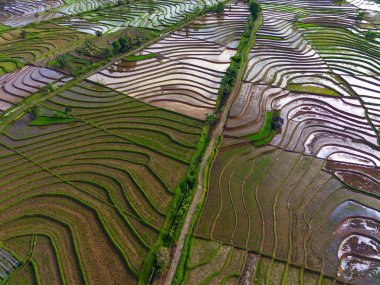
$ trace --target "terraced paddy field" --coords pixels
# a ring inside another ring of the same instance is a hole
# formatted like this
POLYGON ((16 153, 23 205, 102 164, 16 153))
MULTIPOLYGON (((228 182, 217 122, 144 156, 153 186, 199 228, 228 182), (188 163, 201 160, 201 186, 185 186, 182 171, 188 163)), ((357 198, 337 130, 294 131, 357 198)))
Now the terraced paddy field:
POLYGON ((337 284, 342 285, 344 284, 331 277, 308 270, 297 267, 286 262, 250 252, 240 248, 200 238, 194 238, 192 248, 187 267, 187 275, 184 284, 271 284, 275 285, 286 284, 302 284, 315 285, 319 284, 328 285, 337 284))
POLYGON ((3 179, 0 187, 1 211, 0 239, 4 245, 24 261, 15 278, 28 278, 35 281, 40 277, 41 284, 51 284, 51 280, 55 280, 56 284, 103 284, 137 283, 146 255, 155 242, 163 225, 178 183, 185 173, 195 151, 203 123, 197 120, 147 105, 125 95, 87 81, 85 81, 47 101, 42 106, 45 110, 62 111, 69 106, 72 110, 71 115, 76 119, 71 123, 35 124, 30 114, 23 115, 0 136, 2 175, 3 179))
POLYGON ((33 21, 37 17, 37 14, 52 9, 57 8, 65 2, 62 0, 58 0, 34 1, 36 0, 28 1, 15 1, 11 0, 9 1, 0 1, 0 23, 11 26, 20 25, 33 21))
POLYGON ((6 32, 0 34, 0 51, 1 55, 0 66, 0 73, 1 75, 12 71, 27 63, 43 65, 40 62, 72 48, 88 39, 88 35, 63 28, 55 24, 50 23, 48 24, 44 24, 22 30, 20 29, 13 30, 6 32))
POLYGON ((192 12, 196 9, 202 9, 207 6, 211 6, 218 3, 218 0, 198 0, 194 1, 182 0, 160 1, 150 1, 147 0, 143 1, 133 2, 119 6, 88 13, 82 17, 73 17, 59 22, 60 25, 72 28, 85 33, 95 34, 95 31, 100 31, 104 33, 114 32, 124 27, 136 27, 157 30, 162 30, 177 22, 184 19, 186 15, 192 12))
POLYGON ((357 7, 346 4, 336 4, 332 1, 286 1, 262 0, 264 22, 258 33, 240 93, 232 105, 219 152, 212 165, 205 203, 193 235, 189 254, 185 262, 187 271, 182 284, 378 284, 380 280, 379 226, 380 222, 379 108, 378 41, 366 38, 365 31, 375 28, 368 17, 360 21, 355 19, 357 7))
POLYGON ((57 86, 61 85, 70 79, 63 74, 48 68, 43 68, 31 66, 26 66, 20 70, 9 74, 4 75, 0 77, 0 112, 3 112, 14 105, 22 100, 26 97, 38 91, 49 84, 53 84, 57 86))
POLYGON ((118 91, 153 105, 188 115, 200 119, 205 119, 206 115, 213 112, 217 98, 221 80, 230 62, 230 57, 234 55, 236 51, 233 46, 236 45, 236 39, 242 32, 242 27, 244 23, 244 17, 249 16, 243 6, 236 5, 226 8, 225 16, 210 15, 202 17, 194 23, 185 27, 179 31, 171 34, 159 42, 148 47, 139 55, 131 59, 124 59, 87 79, 104 84, 118 91), (242 13, 243 18, 236 20, 236 13, 242 13))
POLYGON ((257 34, 239 90, 230 91, 232 103, 227 99, 214 115, 220 118, 210 136, 210 148, 205 146, 205 133, 212 121, 222 82, 231 76, 231 57, 235 55, 251 11, 244 2, 228 3, 223 12, 207 14, 172 32, 165 34, 168 28, 187 19, 189 14, 219 2, 213 0, 127 1, 113 6, 117 1, 85 0, 81 1, 47 1, 45 6, 26 6, 25 11, 3 16, 13 26, 24 25, 52 17, 53 21, 12 29, 0 26, 0 69, 0 110, 4 111, 35 92, 45 92, 44 101, 15 117, 0 133, 0 283, 15 284, 130 284, 168 281, 160 268, 173 254, 172 263, 180 266, 173 284, 352 285, 372 285, 380 283, 380 114, 379 110, 380 62, 378 31, 373 9, 367 1, 299 0, 260 0, 263 22, 257 34), (50 91, 71 78, 67 75, 46 67, 48 61, 59 62, 58 55, 75 65, 73 69, 91 66, 97 55, 82 51, 87 47, 91 52, 102 42, 100 49, 108 47, 110 64, 87 75, 58 93, 50 91), (189 185, 204 179, 207 185, 203 204, 185 243, 183 259, 176 263, 174 252, 182 251, 180 226, 191 224, 191 219, 184 220, 191 195, 190 188, 203 189, 189 185), (113 41, 128 38, 128 46, 142 39, 128 35, 127 29, 140 29, 152 30, 163 37, 132 56, 122 55, 113 41), (228 116, 209 176, 192 177, 195 165, 207 169, 208 165, 200 153, 203 146, 208 159, 220 125, 228 116), (76 58, 73 50, 76 46, 83 57, 76 58), (179 236, 176 247, 169 249, 175 239, 179 236))
POLYGON ((50 20, 56 18, 85 12, 116 4, 117 0, 66 0, 68 1, 60 0, 32 0, 28 1, 24 1, 20 2, 16 1, 4 1, 7 3, 0 3, 0 23, 10 27, 15 27, 24 26, 32 23, 50 20))

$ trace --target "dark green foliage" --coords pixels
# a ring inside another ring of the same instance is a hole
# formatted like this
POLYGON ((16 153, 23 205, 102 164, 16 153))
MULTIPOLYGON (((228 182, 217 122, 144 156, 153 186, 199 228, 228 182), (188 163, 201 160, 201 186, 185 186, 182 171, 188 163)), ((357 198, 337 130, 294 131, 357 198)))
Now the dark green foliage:
POLYGON ((70 57, 68 54, 65 54, 58 56, 56 60, 59 65, 59 66, 64 67, 66 66, 69 61, 70 57))
POLYGON ((216 114, 208 114, 206 120, 207 123, 211 125, 213 125, 217 122, 218 118, 216 114))
POLYGON ((101 37, 102 36, 102 32, 100 31, 96 31, 95 33, 97 37, 101 37))
POLYGON ((232 89, 232 87, 235 83, 237 75, 241 65, 242 55, 243 52, 246 48, 249 43, 249 40, 252 29, 253 29, 254 17, 250 16, 248 22, 245 26, 245 30, 241 37, 240 41, 237 47, 237 51, 235 56, 231 57, 231 61, 230 65, 226 71, 225 75, 222 79, 221 85, 219 90, 219 94, 221 101, 220 107, 222 107, 225 99, 232 89))
POLYGON ((281 128, 283 124, 284 120, 282 118, 277 115, 273 117, 272 122, 272 126, 271 124, 272 129, 276 130, 281 128))
POLYGON ((118 6, 120 6, 128 4, 128 1, 124 0, 118 0, 117 5, 118 6))
POLYGON ((224 12, 225 6, 225 4, 221 2, 219 2, 216 7, 216 11, 217 13, 221 13, 224 12))
POLYGON ((43 111, 43 108, 41 106, 37 105, 38 106, 34 106, 30 111, 29 109, 29 113, 31 113, 35 119, 36 118, 37 118, 42 115, 43 111))
POLYGON ((72 108, 68 106, 66 106, 64 112, 66 115, 66 117, 69 117, 72 110, 72 108))
POLYGON ((364 17, 364 12, 362 11, 358 11, 356 15, 355 14, 355 18, 358 22, 362 21, 362 20, 364 17))
POLYGON ((251 1, 249 4, 249 10, 252 16, 254 21, 257 19, 261 11, 261 9, 258 3, 251 1))
POLYGON ((121 50, 121 45, 119 41, 117 40, 113 42, 112 45, 114 52, 115 53, 119 53, 121 50))
POLYGON ((380 35, 376 32, 372 30, 367 30, 365 33, 365 38, 369 40, 373 40, 379 37, 380 35))
MULTIPOLYGON (((131 43, 129 38, 125 37, 120 37, 120 38, 112 43, 114 53, 117 54, 121 53, 122 52, 129 51, 131 47, 131 43)), ((137 43, 138 44, 142 43, 138 40, 137 43)))

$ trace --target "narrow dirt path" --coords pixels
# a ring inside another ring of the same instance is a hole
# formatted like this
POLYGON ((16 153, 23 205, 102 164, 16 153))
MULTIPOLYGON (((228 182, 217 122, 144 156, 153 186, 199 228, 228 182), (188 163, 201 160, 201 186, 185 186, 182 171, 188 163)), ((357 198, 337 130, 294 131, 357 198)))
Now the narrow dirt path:
POLYGON ((203 181, 206 164, 210 157, 215 146, 216 141, 223 133, 224 127, 228 118, 229 111, 235 99, 238 95, 242 86, 244 76, 248 63, 249 53, 256 37, 256 33, 262 22, 262 17, 260 17, 256 22, 251 34, 249 47, 245 52, 242 59, 242 65, 238 73, 236 83, 226 101, 224 111, 219 118, 217 123, 211 132, 210 137, 211 137, 210 142, 203 156, 197 181, 198 185, 192 203, 186 216, 185 221, 172 257, 168 271, 165 277, 164 285, 171 285, 173 281, 176 272, 182 253, 186 236, 189 232, 191 223, 195 212, 202 199, 203 193, 205 189, 203 187, 203 181))

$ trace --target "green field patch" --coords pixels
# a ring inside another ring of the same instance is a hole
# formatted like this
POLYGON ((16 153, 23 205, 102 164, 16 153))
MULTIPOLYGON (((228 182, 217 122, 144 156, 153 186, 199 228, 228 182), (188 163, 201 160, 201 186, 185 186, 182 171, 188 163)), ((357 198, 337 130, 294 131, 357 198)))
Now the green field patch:
POLYGON ((2 24, 0 24, 0 32, 2 32, 6 31, 10 29, 10 27, 2 24))
POLYGON ((53 110, 48 108, 44 106, 34 106, 30 111, 34 118, 29 124, 31 126, 40 126, 57 124, 61 124, 73 122, 79 121, 77 119, 70 114, 71 110, 70 108, 65 109, 65 111, 53 110))
POLYGON ((20 69, 25 65, 22 62, 13 58, 8 58, 0 57, 0 76, 7 73, 13 72, 15 70, 20 69))
POLYGON ((285 40, 282 37, 269 35, 259 35, 258 34, 257 39, 266 39, 278 41, 285 40))
POLYGON ((275 116, 279 113, 275 111, 267 111, 265 117, 264 125, 262 127, 259 132, 250 135, 246 137, 249 140, 256 146, 261 146, 266 144, 269 143, 274 136, 276 132, 276 131, 272 126, 272 121, 275 116))
POLYGON ((124 59, 127 61, 136 61, 148 59, 155 58, 157 55, 153 53, 149 54, 141 55, 130 56, 124 59))
POLYGON ((290 91, 304 93, 309 93, 321 95, 334 96, 339 96, 341 95, 333 90, 322 87, 317 85, 312 84, 304 85, 306 84, 294 83, 290 83, 289 85, 288 83, 287 89, 290 91))
POLYGON ((78 120, 74 118, 70 118, 52 117, 39 117, 31 122, 29 125, 34 126, 40 126, 56 124, 62 124, 66 123, 75 122, 78 120))

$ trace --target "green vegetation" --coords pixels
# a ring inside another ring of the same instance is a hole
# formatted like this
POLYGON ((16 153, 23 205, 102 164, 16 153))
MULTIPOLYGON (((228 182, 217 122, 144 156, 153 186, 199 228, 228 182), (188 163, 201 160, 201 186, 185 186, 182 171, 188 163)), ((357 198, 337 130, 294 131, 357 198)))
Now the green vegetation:
POLYGON ((375 31, 371 30, 367 30, 365 33, 365 38, 369 40, 375 40, 375 39, 380 37, 380 34, 375 31))
POLYGON ((155 58, 157 55, 153 53, 148 53, 150 54, 141 55, 137 55, 129 56, 124 59, 127 61, 136 61, 148 59, 155 58))
POLYGON ((254 1, 251 0, 249 3, 249 10, 251 14, 253 21, 254 21, 258 18, 261 11, 261 8, 259 4, 254 1))
POLYGON ((24 66, 24 63, 16 59, 12 58, 8 58, 0 57, 0 76, 4 74, 9 73, 15 70, 20 69, 24 66))
POLYGON ((322 95, 331 96, 340 96, 340 94, 333 90, 325 87, 326 86, 319 86, 315 84, 309 84, 305 85, 305 84, 294 83, 290 83, 289 85, 288 83, 287 89, 290 91, 304 93, 318 94, 322 95))
POLYGON ((216 13, 223 13, 225 8, 225 4, 223 2, 219 2, 216 6, 216 13))
POLYGON ((257 35, 257 39, 267 39, 277 41, 285 40, 281 37, 268 35, 257 35))
POLYGON ((260 6, 255 2, 249 2, 250 7, 251 15, 248 19, 248 21, 245 25, 245 28, 243 33, 238 44, 236 53, 231 59, 230 65, 226 71, 226 73, 222 80, 219 92, 220 103, 218 105, 218 110, 223 107, 225 101, 227 97, 230 93, 236 81, 238 72, 240 70, 244 53, 251 47, 252 43, 250 42, 252 31, 258 16, 261 10, 260 6), (253 7, 251 12, 251 6, 253 7))
POLYGON ((33 115, 33 119, 29 124, 29 125, 34 126, 40 126, 57 124, 61 124, 73 122, 76 122, 77 120, 71 113, 72 109, 70 107, 66 107, 64 111, 54 110, 52 110, 44 106, 41 106, 37 105, 32 108, 29 112, 33 115))
POLYGON ((270 112, 266 112, 265 117, 264 125, 262 127, 259 132, 248 136, 247 137, 256 147, 264 145, 268 143, 269 143, 276 133, 276 131, 278 128, 277 124, 274 127, 273 123, 274 119, 278 117, 279 113, 278 111, 268 111, 270 112))
MULTIPOLYGON (((167 215, 172 211, 170 206, 174 197, 181 196, 175 190, 191 166, 193 155, 197 152, 196 145, 202 129, 203 122, 150 106, 100 85, 85 81, 29 110, 35 118, 30 124, 29 116, 22 116, 5 133, 13 141, 23 141, 26 147, 18 151, 10 145, 0 145, 15 153, 17 160, 27 160, 20 170, 3 182, 2 186, 12 190, 11 181, 23 181, 25 176, 37 178, 26 181, 19 190, 20 199, 4 208, 0 213, 3 222, 0 239, 11 239, 15 233, 13 224, 19 224, 17 234, 42 234, 51 238, 52 244, 46 249, 52 257, 49 263, 58 268, 60 263, 67 283, 75 284, 75 280, 101 280, 105 282, 125 280, 129 285, 144 277, 143 262, 150 252, 158 253, 152 261, 164 271, 167 258, 167 249, 155 251, 157 238, 163 234, 167 215), (9 215, 12 211, 28 206, 28 211, 21 214, 9 215), (78 240, 70 234, 69 228, 75 228, 75 234, 84 237, 78 240), (43 185, 35 191, 31 191, 39 180, 43 185), (85 219, 79 219, 71 213, 79 213, 85 219), (107 262, 93 262, 107 256, 107 262), (53 127, 35 128, 37 127, 60 123, 53 127), (75 125, 62 124, 75 120, 75 125), (99 276, 100 270, 109 274, 99 276), (98 244, 95 249, 89 245, 98 244), (55 247, 59 255, 54 254, 55 247), (84 261, 78 265, 77 260, 84 261), (73 262, 67 263, 68 258, 73 262), (68 228, 62 226, 64 222, 68 228)), ((47 265, 40 260, 36 265, 42 269, 47 265)), ((1 202, 7 201, 8 197, 4 194, 1 202)), ((55 278, 61 279, 58 270, 55 278)))
POLYGON ((156 259, 156 265, 158 273, 162 274, 167 268, 169 264, 170 258, 170 253, 169 248, 162 246, 158 248, 156 252, 156 256, 155 261, 156 259))

